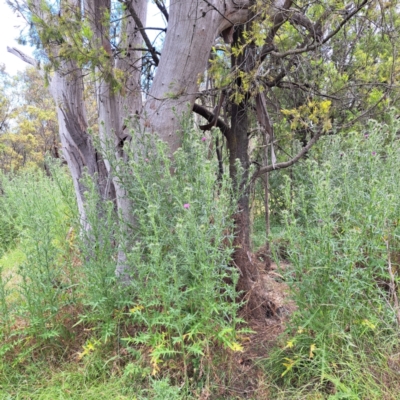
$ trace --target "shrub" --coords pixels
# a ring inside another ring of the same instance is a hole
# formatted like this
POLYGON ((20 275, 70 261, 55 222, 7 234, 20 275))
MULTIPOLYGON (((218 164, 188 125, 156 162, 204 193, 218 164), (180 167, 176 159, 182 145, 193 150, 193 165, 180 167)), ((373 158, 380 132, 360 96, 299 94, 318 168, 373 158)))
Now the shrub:
POLYGON ((133 214, 127 220, 126 215, 115 215, 112 204, 101 204, 95 190, 90 190, 88 216, 91 227, 83 251, 89 259, 85 264, 85 273, 90 285, 85 301, 92 306, 89 318, 93 318, 94 305, 99 312, 115 316, 116 307, 128 317, 129 323, 139 327, 134 335, 123 339, 126 344, 145 345, 151 348, 150 361, 154 375, 158 372, 161 364, 171 359, 182 360, 186 375, 190 364, 205 356, 211 343, 220 343, 234 349, 241 348, 236 341, 237 310, 235 285, 238 277, 236 271, 230 265, 232 230, 231 216, 235 209, 235 197, 228 176, 217 182, 217 163, 208 159, 209 145, 193 128, 185 126, 182 146, 171 159, 165 143, 149 135, 132 132, 133 141, 125 148, 127 156, 125 161, 121 162, 114 157, 112 148, 105 156, 110 160, 116 178, 126 194, 124 200, 132 204, 133 214), (115 264, 122 251, 125 258, 124 262, 131 278, 129 284, 121 286, 115 278, 115 264), (102 238, 120 245, 116 248, 97 245, 104 242, 102 238), (99 209, 108 222, 99 225, 98 220, 99 209))

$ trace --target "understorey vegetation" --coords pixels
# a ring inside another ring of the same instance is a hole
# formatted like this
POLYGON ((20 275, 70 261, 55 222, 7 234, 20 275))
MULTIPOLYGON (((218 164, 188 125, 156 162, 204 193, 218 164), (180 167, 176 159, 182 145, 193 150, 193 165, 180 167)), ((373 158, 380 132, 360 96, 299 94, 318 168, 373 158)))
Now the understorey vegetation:
MULTIPOLYGON (((122 229, 112 203, 99 202, 99 196, 89 176, 85 178, 89 230, 80 235, 78 214, 71 181, 64 167, 49 160, 50 176, 33 169, 1 177, 1 227, 2 243, 0 303, 1 307, 1 393, 4 398, 141 398, 145 399, 218 398, 396 398, 399 389, 397 376, 400 365, 398 339, 400 312, 398 300, 399 244, 399 214, 398 163, 400 147, 397 137, 398 123, 395 117, 386 124, 370 121, 364 131, 326 137, 293 170, 271 174, 271 187, 280 179, 272 201, 279 217, 272 218, 270 240, 275 263, 269 273, 278 286, 263 286, 271 301, 284 293, 286 297, 279 311, 265 316, 264 324, 247 315, 244 294, 234 290, 239 275, 232 261, 233 228, 230 217, 239 194, 228 179, 218 180, 218 160, 209 157, 209 137, 194 129, 189 121, 184 127, 183 146, 171 161, 164 142, 147 135, 136 135, 137 140, 128 150, 129 162, 114 165, 118 179, 132 201, 136 201, 135 225, 139 230, 135 236, 127 226, 122 229), (129 274, 123 284, 115 275, 115 260, 122 249, 126 255, 129 274), (108 224, 99 223, 99 212, 108 224), (115 243, 126 243, 126 248, 115 247, 115 243)), ((260 198, 255 189, 254 204, 255 226, 260 226, 260 198)), ((263 267, 264 252, 260 250, 248 255, 258 267, 263 267)), ((252 233, 255 241, 265 234, 261 229, 252 233)))
POLYGON ((399 288, 399 55, 400 10, 397 0, 317 0, 312 2, 284 0, 59 0, 7 0, 7 4, 24 22, 19 41, 34 47, 34 58, 11 46, 8 51, 31 67, 13 77, 0 65, 0 397, 10 398, 265 399, 371 399, 398 399, 400 362, 398 339, 400 321, 399 288))

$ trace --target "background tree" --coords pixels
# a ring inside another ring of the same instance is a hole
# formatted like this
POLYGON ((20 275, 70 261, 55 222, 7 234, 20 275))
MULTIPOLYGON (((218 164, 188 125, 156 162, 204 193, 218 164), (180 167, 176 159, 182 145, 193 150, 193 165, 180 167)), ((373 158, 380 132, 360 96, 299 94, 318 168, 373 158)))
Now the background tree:
POLYGON ((58 158, 59 138, 57 127, 57 119, 55 113, 55 106, 53 101, 44 85, 44 81, 35 69, 30 69, 11 77, 4 74, 4 79, 1 86, 3 92, 2 109, 3 127, 0 139, 1 151, 0 155, 1 169, 5 172, 14 171, 29 166, 43 167, 45 154, 58 158))
POLYGON ((5 67, 2 63, 0 66, 0 132, 4 132, 7 130, 13 107, 13 105, 10 100, 9 93, 12 86, 12 80, 5 71, 5 67))

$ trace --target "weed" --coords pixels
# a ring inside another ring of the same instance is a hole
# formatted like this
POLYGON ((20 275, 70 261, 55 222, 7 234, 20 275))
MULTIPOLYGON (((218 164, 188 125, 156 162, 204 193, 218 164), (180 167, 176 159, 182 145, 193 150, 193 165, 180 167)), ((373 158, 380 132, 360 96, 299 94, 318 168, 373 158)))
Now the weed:
POLYGON ((395 299, 398 291, 389 290, 390 282, 394 279, 388 271, 390 254, 396 254, 399 248, 398 233, 398 216, 400 211, 399 172, 397 166, 400 154, 400 146, 393 133, 399 128, 371 122, 365 133, 352 132, 346 139, 339 136, 325 138, 319 146, 320 157, 317 161, 310 157, 302 168, 302 181, 296 183, 296 196, 291 192, 293 187, 288 178, 286 186, 285 237, 289 242, 288 251, 293 268, 287 270, 286 277, 299 310, 292 317, 287 332, 287 338, 269 362, 277 380, 287 387, 315 386, 339 398, 382 398, 383 388, 379 383, 380 378, 376 373, 374 363, 390 374, 386 365, 388 356, 393 350, 398 329, 396 317, 397 312, 395 299))

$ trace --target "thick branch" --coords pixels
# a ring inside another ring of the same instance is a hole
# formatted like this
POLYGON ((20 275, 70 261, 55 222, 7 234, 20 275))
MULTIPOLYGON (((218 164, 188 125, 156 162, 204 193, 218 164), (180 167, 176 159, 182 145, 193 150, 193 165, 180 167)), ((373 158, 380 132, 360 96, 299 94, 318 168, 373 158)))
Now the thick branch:
POLYGON ((314 24, 303 14, 297 11, 294 12, 294 13, 290 15, 289 20, 293 25, 299 25, 304 27, 309 33, 314 40, 318 42, 322 40, 322 30, 319 24, 314 24))
POLYGON ((299 153, 289 161, 285 162, 277 163, 279 164, 265 166, 259 169, 253 176, 251 180, 253 182, 260 176, 268 172, 285 168, 292 166, 294 164, 309 151, 312 146, 316 143, 323 134, 322 130, 316 134, 308 143, 305 147, 303 147, 299 153))
MULTIPOLYGON (((194 112, 203 117, 209 122, 215 121, 215 115, 210 111, 206 108, 196 103, 193 106, 193 112, 194 112)), ((225 137, 229 137, 231 133, 231 131, 228 125, 223 121, 219 118, 216 121, 215 126, 219 128, 225 137)))
POLYGON ((304 27, 308 31, 310 36, 316 41, 321 42, 323 34, 322 33, 321 25, 318 21, 315 25, 303 14, 296 10, 288 9, 291 7, 292 1, 286 1, 286 3, 283 10, 276 14, 273 19, 274 25, 271 29, 267 36, 266 43, 262 48, 259 57, 262 62, 268 54, 276 50, 276 48, 273 43, 273 40, 279 29, 287 20, 293 25, 299 25, 304 27))
POLYGON ((224 15, 217 7, 212 4, 207 0, 204 0, 204 1, 207 5, 213 9, 223 18, 227 21, 229 22, 230 26, 233 26, 234 24, 234 22, 233 22, 224 15))
POLYGON ((156 51, 147 35, 147 34, 143 25, 133 6, 132 5, 132 1, 126 1, 124 3, 135 22, 136 25, 141 34, 144 41, 149 51, 156 66, 158 66, 159 62, 159 59, 157 55, 156 51))
POLYGON ((22 60, 23 61, 39 69, 39 63, 35 60, 16 48, 12 47, 14 48, 7 47, 7 51, 12 54, 16 56, 22 60))

